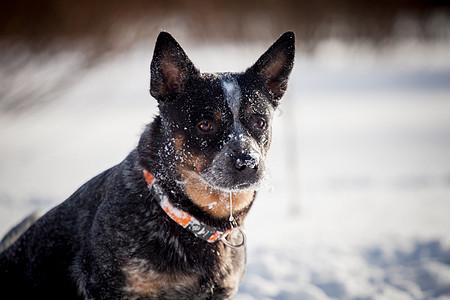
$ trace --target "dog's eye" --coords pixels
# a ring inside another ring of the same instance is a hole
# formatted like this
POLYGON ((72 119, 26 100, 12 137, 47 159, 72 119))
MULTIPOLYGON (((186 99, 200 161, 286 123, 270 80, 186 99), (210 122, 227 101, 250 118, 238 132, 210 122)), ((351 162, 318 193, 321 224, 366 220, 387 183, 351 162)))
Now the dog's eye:
POLYGON ((263 119, 259 119, 255 121, 253 125, 255 128, 261 130, 265 128, 266 123, 263 119))
POLYGON ((197 126, 200 131, 203 132, 209 132, 213 130, 213 125, 210 121, 206 120, 202 120, 204 121, 199 122, 197 126))

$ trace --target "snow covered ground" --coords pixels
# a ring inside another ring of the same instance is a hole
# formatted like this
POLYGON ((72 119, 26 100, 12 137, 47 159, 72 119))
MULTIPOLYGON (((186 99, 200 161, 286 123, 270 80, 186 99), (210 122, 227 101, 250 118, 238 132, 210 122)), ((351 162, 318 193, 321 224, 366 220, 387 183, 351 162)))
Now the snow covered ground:
MULTIPOLYGON (((424 44, 413 41, 398 42, 387 48, 374 50, 362 44, 347 45, 331 39, 321 44, 313 54, 298 53, 288 92, 274 122, 274 136, 268 164, 272 174, 270 182, 262 190, 247 220, 246 227, 249 239, 247 272, 236 299, 450 299, 450 68, 449 43, 424 44)), ((76 66, 79 55, 66 53, 52 62, 28 67, 24 75, 38 73, 30 84, 47 84, 56 69, 58 76, 76 76, 66 88, 50 98, 48 104, 23 114, 2 113, 0 120, 0 236, 29 212, 41 209, 46 210, 65 199, 80 185, 105 169, 121 161, 136 144, 143 127, 157 113, 155 102, 148 94, 148 67, 153 44, 142 44, 119 56, 106 60, 94 68, 72 75, 70 70, 76 66)), ((182 43, 195 64, 203 71, 240 71, 252 64, 269 45, 196 45, 182 43)))

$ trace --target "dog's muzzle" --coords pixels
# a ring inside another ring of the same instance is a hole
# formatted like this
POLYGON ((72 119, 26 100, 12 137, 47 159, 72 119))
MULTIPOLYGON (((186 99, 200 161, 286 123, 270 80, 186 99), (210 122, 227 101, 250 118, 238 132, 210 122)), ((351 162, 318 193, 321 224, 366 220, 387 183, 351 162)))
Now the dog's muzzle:
POLYGON ((211 167, 206 170, 202 173, 202 177, 211 185, 215 187, 227 190, 252 189, 258 186, 263 177, 264 169, 263 160, 256 142, 250 138, 241 137, 238 139, 232 139, 226 143, 222 149, 217 155, 213 161, 211 167))

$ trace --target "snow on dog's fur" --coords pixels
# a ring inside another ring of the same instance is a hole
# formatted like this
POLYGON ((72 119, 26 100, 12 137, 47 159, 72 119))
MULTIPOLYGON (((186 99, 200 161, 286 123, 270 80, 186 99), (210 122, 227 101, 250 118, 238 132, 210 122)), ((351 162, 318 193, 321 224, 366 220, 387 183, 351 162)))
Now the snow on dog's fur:
POLYGON ((128 299, 233 298, 245 269, 245 247, 236 249, 226 246, 238 244, 240 232, 232 231, 232 225, 240 227, 255 198, 256 190, 264 177, 264 159, 270 146, 272 115, 286 89, 294 58, 294 33, 288 32, 280 37, 253 66, 243 73, 205 74, 196 69, 183 50, 170 34, 162 32, 157 40, 151 65, 151 94, 158 102, 160 113, 145 130, 136 149, 132 151, 124 161, 90 180, 65 201, 31 224, 26 224, 2 242, 3 251, 0 255, 0 278, 2 293, 18 298, 73 299, 128 299), (221 237, 204 235, 211 229, 221 237), (176 221, 188 216, 186 224, 176 221), (231 215, 235 221, 230 225, 231 215), (166 206, 161 205, 162 197, 166 206), (166 211, 169 206, 173 211, 166 211))

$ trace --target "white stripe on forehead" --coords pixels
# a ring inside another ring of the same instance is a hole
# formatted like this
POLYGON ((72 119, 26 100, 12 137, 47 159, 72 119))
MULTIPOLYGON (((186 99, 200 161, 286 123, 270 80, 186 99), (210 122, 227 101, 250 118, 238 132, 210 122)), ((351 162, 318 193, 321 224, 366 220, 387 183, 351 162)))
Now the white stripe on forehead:
POLYGON ((225 97, 225 99, 233 115, 233 117, 235 124, 239 121, 239 114, 241 97, 242 97, 240 88, 235 78, 229 77, 224 77, 222 80, 222 85, 225 97))

